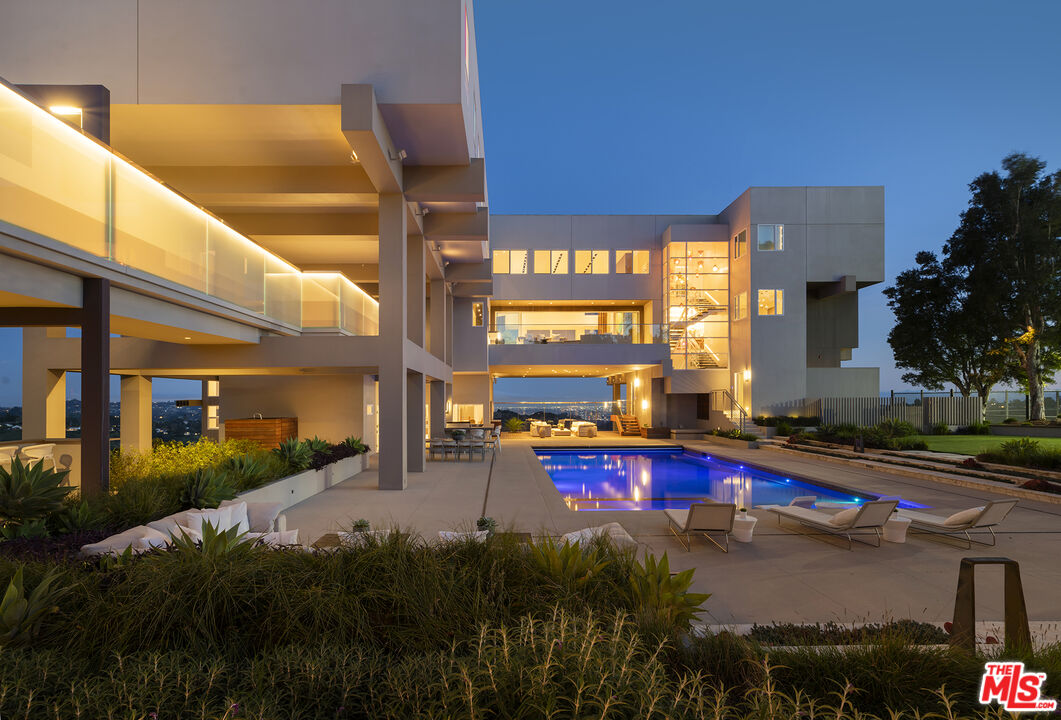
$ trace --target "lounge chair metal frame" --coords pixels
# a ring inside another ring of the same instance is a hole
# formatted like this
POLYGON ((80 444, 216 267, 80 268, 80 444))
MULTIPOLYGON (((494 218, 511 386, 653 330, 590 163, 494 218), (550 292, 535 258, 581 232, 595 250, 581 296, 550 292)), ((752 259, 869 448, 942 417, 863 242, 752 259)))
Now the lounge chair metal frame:
MULTIPOLYGON (((827 532, 832 535, 845 537, 848 542, 848 551, 853 550, 853 542, 857 541, 872 547, 881 547, 881 535, 880 530, 898 504, 898 500, 877 500, 866 502, 860 507, 859 511, 847 526, 836 526, 829 523, 827 514, 814 511, 821 519, 800 516, 790 512, 784 512, 785 508, 790 506, 763 506, 765 510, 776 513, 779 526, 783 517, 797 521, 802 526, 827 532), (863 530, 872 529, 874 533, 875 544, 853 536, 853 530, 863 530), (864 522, 863 515, 883 514, 885 519, 878 524, 859 524, 864 522), (887 506, 887 513, 883 510, 887 506)), ((807 533, 800 533, 808 537, 815 537, 807 533)))
POLYGON ((967 549, 972 549, 973 543, 993 548, 997 542, 997 536, 992 528, 1003 521, 1017 504, 1019 500, 1013 500, 991 501, 987 502, 979 515, 973 520, 963 525, 948 528, 942 524, 943 517, 939 523, 928 521, 924 519, 929 514, 905 511, 900 511, 899 515, 911 520, 911 528, 920 532, 925 532, 946 537, 956 537, 960 534, 964 535, 967 543, 967 549), (991 543, 973 539, 968 531, 976 529, 987 529, 991 537, 991 543), (986 517, 988 522, 983 522, 986 517))
POLYGON ((693 532, 699 532, 709 541, 725 553, 729 553, 729 536, 732 531, 733 520, 736 513, 736 504, 694 503, 690 507, 684 525, 680 526, 671 515, 667 513, 669 529, 675 537, 687 552, 691 551, 691 537, 693 532), (699 529, 691 527, 693 523, 694 512, 697 507, 722 508, 730 508, 728 530, 724 528, 699 529), (725 545, 720 543, 710 536, 709 532, 722 532, 725 545))

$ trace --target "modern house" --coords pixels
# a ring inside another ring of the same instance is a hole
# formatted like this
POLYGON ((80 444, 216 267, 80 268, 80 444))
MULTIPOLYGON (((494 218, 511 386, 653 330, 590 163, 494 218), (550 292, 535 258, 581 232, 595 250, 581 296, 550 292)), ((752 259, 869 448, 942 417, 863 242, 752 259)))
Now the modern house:
POLYGON ((686 429, 719 427, 746 414, 801 414, 807 401, 823 397, 877 397, 879 390, 879 369, 841 367, 858 343, 858 289, 884 280, 884 191, 882 187, 754 187, 715 216, 492 216, 491 237, 494 291, 490 306, 490 372, 497 377, 609 377, 616 400, 625 384, 626 412, 637 415, 641 425, 686 429))
POLYGON ((5 4, 0 41, 0 325, 23 327, 23 438, 62 441, 86 493, 107 487, 109 375, 121 375, 121 445, 136 450, 151 445, 151 379, 173 377, 201 380, 204 432, 217 438, 234 419, 297 418, 299 436, 363 436, 379 452, 379 487, 399 490, 424 464, 424 437, 450 420, 489 421, 495 376, 596 376, 627 386, 631 408, 647 426, 697 427, 737 404, 752 412, 790 408, 815 395, 876 395, 877 371, 840 367, 857 341, 857 289, 883 279, 883 190, 879 188, 752 188, 717 216, 489 216, 472 0, 317 0, 309 5, 278 0, 99 0, 12 0, 5 4), (66 378, 81 372, 83 416, 80 442, 65 441, 66 378))

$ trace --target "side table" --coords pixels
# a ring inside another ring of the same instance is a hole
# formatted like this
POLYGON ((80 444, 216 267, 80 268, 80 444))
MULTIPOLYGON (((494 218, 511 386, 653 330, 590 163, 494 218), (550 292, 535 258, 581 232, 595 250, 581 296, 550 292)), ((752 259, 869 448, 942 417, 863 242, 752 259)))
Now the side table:
POLYGON ((885 523, 883 529, 883 540, 895 543, 905 543, 907 531, 911 523, 911 519, 894 514, 885 523))
POLYGON ((757 518, 749 515, 744 516, 738 515, 734 518, 732 538, 737 542, 748 543, 752 542, 753 532, 755 526, 757 522, 757 518))

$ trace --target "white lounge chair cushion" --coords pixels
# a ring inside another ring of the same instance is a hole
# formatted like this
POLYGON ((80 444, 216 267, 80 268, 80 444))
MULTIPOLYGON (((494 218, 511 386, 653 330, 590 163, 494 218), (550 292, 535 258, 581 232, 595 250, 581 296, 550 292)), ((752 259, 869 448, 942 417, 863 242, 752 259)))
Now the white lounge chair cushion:
MULTIPOLYGON (((249 531, 262 533, 274 531, 277 518, 285 507, 279 503, 246 503, 249 531)), ((220 503, 219 508, 232 506, 245 501, 231 500, 220 503)))
POLYGON ((964 526, 976 520, 983 511, 985 507, 978 507, 957 512, 944 519, 942 524, 947 527, 964 526))
POLYGON ((228 530, 232 525, 232 507, 220 507, 215 509, 205 509, 197 511, 188 511, 186 516, 187 524, 185 526, 202 534, 204 525, 208 523, 214 526, 217 531, 222 532, 228 530))
POLYGON ((250 532, 250 526, 248 512, 248 504, 244 501, 223 501, 218 508, 231 508, 231 514, 229 527, 238 526, 240 532, 250 532))
POLYGON ((298 530, 295 529, 287 531, 281 531, 262 533, 248 533, 248 537, 256 538, 259 543, 275 547, 298 545, 298 530))
POLYGON ((570 544, 576 544, 583 540, 592 540, 597 537, 602 536, 608 537, 616 546, 636 546, 636 541, 617 521, 600 526, 588 528, 567 533, 561 537, 561 542, 566 542, 570 544))
POLYGON ((184 539, 185 535, 191 542, 202 542, 203 536, 200 530, 179 524, 171 537, 175 540, 184 539))
POLYGON ((147 527, 154 529, 167 536, 171 536, 175 534, 178 526, 188 524, 187 517, 187 511, 182 511, 147 523, 147 527))
POLYGON ((169 543, 167 538, 157 531, 145 526, 138 526, 111 536, 97 543, 87 544, 81 547, 81 553, 86 556, 97 556, 107 554, 120 554, 132 546, 134 553, 142 552, 155 547, 162 547, 169 543))
POLYGON ((853 508, 845 509, 833 515, 829 520, 830 524, 840 527, 848 526, 855 518, 858 515, 860 508, 856 507, 853 508))

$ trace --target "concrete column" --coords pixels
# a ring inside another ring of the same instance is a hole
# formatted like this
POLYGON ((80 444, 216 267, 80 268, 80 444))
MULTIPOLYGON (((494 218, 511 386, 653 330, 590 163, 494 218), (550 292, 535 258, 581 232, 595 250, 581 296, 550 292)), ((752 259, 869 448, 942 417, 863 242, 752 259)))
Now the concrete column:
POLYGON ((668 423, 667 414, 667 404, 666 395, 664 387, 664 378, 654 378, 649 381, 650 389, 650 393, 649 397, 651 405, 650 409, 651 427, 666 427, 668 423))
POLYGON ((150 451, 152 444, 152 379, 139 375, 121 376, 120 392, 120 443, 123 451, 142 452, 150 451))
POLYGON ((427 251, 423 236, 417 235, 407 236, 407 285, 408 339, 420 346, 425 348, 425 317, 426 293, 425 255, 427 251))
POLYGON ((407 389, 407 471, 412 472, 423 472, 425 457, 425 433, 426 419, 425 396, 425 379, 422 373, 410 371, 406 375, 407 389))
POLYGON ((46 350, 48 333, 46 328, 24 328, 23 333, 22 392, 22 439, 62 438, 66 437, 66 372, 40 368, 40 362, 46 350))
POLYGON ((430 344, 429 351, 439 359, 446 361, 446 345, 449 328, 446 322, 447 294, 445 281, 441 279, 432 279, 430 285, 430 344))
POLYGON ((447 422, 451 416, 450 411, 453 393, 453 387, 452 383, 445 383, 445 398, 444 411, 446 415, 447 422))
POLYGON ((444 317, 446 331, 445 336, 445 355, 444 360, 448 365, 453 365, 453 297, 448 288, 445 293, 445 319, 444 317))
POLYGON ((432 437, 443 437, 446 423, 446 385, 445 381, 435 380, 430 382, 430 425, 432 437))
POLYGON ((82 384, 81 459, 82 463, 81 492, 82 496, 105 492, 109 489, 109 426, 110 312, 110 291, 109 280, 98 278, 84 278, 83 284, 81 356, 82 384))
POLYGON ((379 277, 380 309, 379 408, 378 412, 379 434, 379 489, 404 490, 407 485, 407 361, 405 353, 408 320, 406 283, 408 278, 406 210, 404 196, 398 192, 379 195, 379 277))

